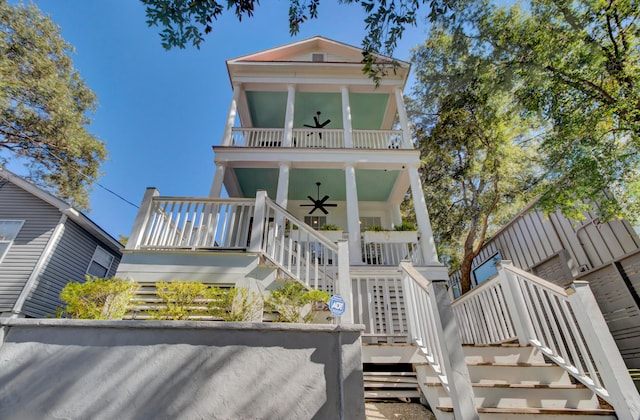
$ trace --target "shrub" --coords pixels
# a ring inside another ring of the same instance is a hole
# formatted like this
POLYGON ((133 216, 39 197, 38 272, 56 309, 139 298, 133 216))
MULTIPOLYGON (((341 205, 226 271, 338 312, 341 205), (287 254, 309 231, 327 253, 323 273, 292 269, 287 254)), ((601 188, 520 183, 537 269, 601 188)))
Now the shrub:
POLYGON ((309 323, 313 316, 310 305, 320 302, 325 304, 329 302, 330 296, 328 292, 316 290, 306 290, 303 285, 297 282, 290 281, 284 283, 281 288, 271 291, 270 296, 266 299, 265 304, 268 309, 277 312, 276 322, 309 323))
POLYGON ((208 309, 206 304, 207 300, 207 286, 199 282, 191 282, 174 280, 170 282, 156 282, 156 294, 160 300, 159 304, 161 305, 159 309, 150 313, 155 319, 170 320, 187 320, 190 316, 201 315, 207 315, 208 309))
POLYGON ((382 226, 375 224, 377 225, 372 225, 365 228, 364 230, 367 231, 374 231, 376 232, 381 231, 385 231, 385 230, 382 226))
POLYGON ((86 275, 85 283, 71 282, 64 287, 60 294, 60 299, 67 304, 56 313, 58 317, 77 319, 121 319, 127 311, 130 302, 139 286, 134 282, 118 278, 105 279, 86 275))
POLYGON ((334 224, 323 224, 319 229, 319 230, 326 231, 336 231, 341 230, 341 228, 334 224))
POLYGON ((417 229, 416 225, 412 223, 407 221, 403 221, 400 225, 397 225, 394 227, 395 231, 417 231, 417 229))
POLYGON ((261 298, 250 292, 245 288, 231 288, 227 289, 215 287, 211 287, 208 292, 208 296, 210 299, 209 310, 211 315, 224 321, 233 322, 249 322, 258 319, 262 319, 263 302, 261 298))

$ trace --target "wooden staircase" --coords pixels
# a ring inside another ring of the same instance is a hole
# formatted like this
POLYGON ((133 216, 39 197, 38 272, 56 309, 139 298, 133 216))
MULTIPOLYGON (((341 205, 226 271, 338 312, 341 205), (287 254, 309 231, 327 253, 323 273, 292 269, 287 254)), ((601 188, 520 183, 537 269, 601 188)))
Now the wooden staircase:
MULTIPOLYGON (((481 419, 561 419, 577 416, 581 419, 617 419, 615 412, 609 407, 605 407, 591 390, 585 386, 572 380, 566 371, 555 364, 547 363, 541 353, 535 347, 506 343, 495 345, 467 345, 463 346, 474 395, 474 401, 481 419)), ((415 365, 419 385, 437 419, 453 419, 453 406, 451 398, 445 390, 430 365, 426 364, 415 365)))

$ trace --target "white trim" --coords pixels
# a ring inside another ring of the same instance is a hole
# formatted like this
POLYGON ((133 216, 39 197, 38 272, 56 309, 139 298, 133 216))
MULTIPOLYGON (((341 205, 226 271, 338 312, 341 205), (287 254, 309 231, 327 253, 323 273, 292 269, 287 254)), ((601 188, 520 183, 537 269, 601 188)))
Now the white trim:
POLYGON ((6 240, 0 239, 0 242, 4 242, 9 244, 9 245, 5 251, 5 252, 0 251, 0 262, 1 264, 4 259, 4 258, 13 244, 20 231, 24 225, 25 221, 24 219, 0 219, 0 222, 20 222, 20 226, 19 226, 17 231, 16 232, 16 236, 10 240, 6 240))
POLYGON ((104 276, 96 276, 99 277, 107 277, 110 269, 115 259, 114 255, 99 245, 96 245, 94 252, 90 261, 85 271, 86 274, 93 276, 95 276, 94 274, 88 273, 93 263, 95 262, 101 267, 107 268, 104 276), (96 260, 96 255, 98 252, 100 250, 107 254, 110 257, 110 261, 108 267, 106 267, 96 260))
POLYGON ((12 310, 12 313, 14 317, 22 313, 23 306, 30 293, 36 288, 39 282, 39 279, 47 261, 52 253, 60 237, 64 231, 64 226, 68 218, 68 215, 63 214, 60 219, 46 245, 19 296, 12 310))

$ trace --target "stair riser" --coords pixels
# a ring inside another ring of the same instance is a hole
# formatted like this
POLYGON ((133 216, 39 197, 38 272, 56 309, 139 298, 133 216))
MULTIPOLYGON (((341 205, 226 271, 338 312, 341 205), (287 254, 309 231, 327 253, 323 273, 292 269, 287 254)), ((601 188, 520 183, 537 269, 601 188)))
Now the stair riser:
MULTIPOLYGON (((564 408, 593 409, 598 408, 598 402, 589 389, 529 389, 495 388, 474 387, 474 400, 478 407, 511 408, 564 408)), ((450 406, 452 403, 451 399, 441 386, 440 388, 438 403, 437 405, 450 406)))
POLYGON ((544 359, 542 355, 538 350, 531 347, 495 347, 493 346, 479 347, 464 346, 465 359, 466 363, 528 363, 533 364, 540 363, 544 363, 544 359))
POLYGON ((485 365, 481 366, 469 365, 468 368, 472 383, 487 382, 501 383, 522 384, 550 384, 554 385, 565 384, 572 384, 569 375, 564 369, 557 366, 507 366, 485 365))

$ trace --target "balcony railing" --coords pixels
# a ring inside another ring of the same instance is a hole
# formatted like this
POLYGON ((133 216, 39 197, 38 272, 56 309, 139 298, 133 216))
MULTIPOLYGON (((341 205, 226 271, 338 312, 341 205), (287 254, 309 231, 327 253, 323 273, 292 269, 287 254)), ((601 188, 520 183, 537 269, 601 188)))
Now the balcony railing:
MULTIPOLYGON (((398 130, 352 130, 353 145, 349 146, 345 143, 344 129, 339 129, 294 128, 290 147, 297 148, 347 148, 370 149, 397 149, 404 148, 402 131, 398 130)), ((236 147, 269 148, 284 147, 284 129, 278 128, 243 128, 237 127, 232 130, 231 145, 236 147)))

